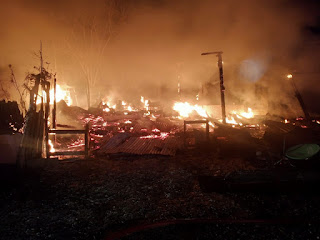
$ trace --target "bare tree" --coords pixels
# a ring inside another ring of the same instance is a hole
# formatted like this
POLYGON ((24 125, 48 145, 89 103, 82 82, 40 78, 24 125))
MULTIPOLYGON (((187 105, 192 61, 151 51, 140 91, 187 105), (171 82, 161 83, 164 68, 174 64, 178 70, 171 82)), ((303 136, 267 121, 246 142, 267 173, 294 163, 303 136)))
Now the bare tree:
POLYGON ((127 16, 128 5, 124 4, 124 1, 110 0, 105 0, 102 9, 101 7, 93 11, 94 12, 87 11, 80 16, 74 24, 72 34, 67 40, 67 44, 69 49, 79 64, 85 79, 87 100, 87 105, 89 109, 91 105, 91 93, 92 87, 94 87, 99 77, 101 77, 101 69, 104 63, 104 59, 107 46, 112 38, 116 33, 117 26, 125 20, 127 16))
POLYGON ((24 115, 25 115, 27 110, 26 111, 26 107, 25 100, 21 91, 19 87, 11 64, 9 64, 9 66, 11 73, 11 84, 12 82, 19 95, 20 100, 20 104, 21 110, 23 114, 24 115))

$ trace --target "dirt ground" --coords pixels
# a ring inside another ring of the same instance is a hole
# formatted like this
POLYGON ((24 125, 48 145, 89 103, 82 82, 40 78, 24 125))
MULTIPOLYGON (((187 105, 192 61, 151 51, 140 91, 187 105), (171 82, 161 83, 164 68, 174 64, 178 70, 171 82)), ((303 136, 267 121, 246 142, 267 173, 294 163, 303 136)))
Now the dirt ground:
MULTIPOLYGON (((220 176, 236 171, 264 168, 266 164, 257 160, 251 161, 238 157, 221 158, 217 152, 188 151, 178 154, 174 157, 152 156, 130 156, 122 155, 88 159, 75 159, 59 161, 53 160, 46 161, 43 168, 36 169, 8 185, 1 191, 0 210, 0 233, 1 239, 103 239, 111 233, 138 223, 153 223, 166 220, 199 218, 204 219, 265 219, 292 218, 314 220, 319 220, 319 196, 308 196, 279 194, 275 195, 246 193, 204 193, 199 186, 198 175, 205 175, 220 176)), ((314 231, 312 236, 320 236, 320 231, 310 227, 314 231)))

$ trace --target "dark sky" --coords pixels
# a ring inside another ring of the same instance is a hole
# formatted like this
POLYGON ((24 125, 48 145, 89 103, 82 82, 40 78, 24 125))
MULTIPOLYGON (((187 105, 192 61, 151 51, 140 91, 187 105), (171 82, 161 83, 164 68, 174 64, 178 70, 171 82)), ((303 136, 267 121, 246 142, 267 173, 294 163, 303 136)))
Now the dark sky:
MULTIPOLYGON (((93 88, 96 95, 133 96, 142 94, 157 98, 161 87, 175 89, 177 80, 177 75, 181 74, 184 88, 198 88, 200 84, 210 80, 217 73, 215 57, 201 57, 200 52, 223 50, 226 85, 229 92, 248 102, 255 101, 252 91, 255 83, 268 87, 270 98, 276 95, 280 102, 291 102, 291 91, 283 77, 291 69, 301 72, 314 72, 318 69, 319 49, 319 1, 277 0, 245 0, 241 1, 231 0, 218 1, 174 0, 151 1, 147 0, 122 0, 118 1, 98 0, 69 0, 44 1, 36 0, 3 0, 0 12, 0 77, 3 84, 8 80, 7 64, 13 64, 18 79, 22 84, 25 73, 32 70, 39 60, 32 53, 39 51, 39 42, 42 41, 44 54, 52 70, 57 72, 59 81, 77 89, 83 86, 86 78, 83 68, 87 68, 91 75, 93 88)), ((317 83, 319 76, 301 75, 297 81, 300 88, 305 92, 318 92, 313 86, 317 83)))

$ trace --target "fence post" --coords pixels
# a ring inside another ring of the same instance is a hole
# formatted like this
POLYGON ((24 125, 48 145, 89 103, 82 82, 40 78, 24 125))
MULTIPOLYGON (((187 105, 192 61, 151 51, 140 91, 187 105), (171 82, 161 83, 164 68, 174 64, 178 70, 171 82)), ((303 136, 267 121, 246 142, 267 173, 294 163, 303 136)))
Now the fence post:
POLYGON ((85 129, 85 158, 88 158, 89 154, 89 124, 86 124, 85 129))

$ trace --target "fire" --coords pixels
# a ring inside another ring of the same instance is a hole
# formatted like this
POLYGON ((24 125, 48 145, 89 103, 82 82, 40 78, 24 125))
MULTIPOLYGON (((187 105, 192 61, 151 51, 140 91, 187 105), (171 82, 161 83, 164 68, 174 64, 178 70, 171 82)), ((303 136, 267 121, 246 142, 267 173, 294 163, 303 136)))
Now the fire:
POLYGON ((237 125, 238 124, 234 118, 235 117, 230 116, 232 117, 227 117, 226 119, 226 123, 231 124, 236 124, 237 125))
POLYGON ((187 102, 176 102, 173 107, 173 110, 177 111, 181 117, 187 118, 193 112, 195 112, 202 117, 207 118, 208 116, 208 115, 205 110, 200 106, 196 104, 197 105, 192 105, 187 102))
POLYGON ((51 140, 49 138, 48 144, 49 142, 50 151, 49 149, 50 153, 54 153, 55 151, 54 145, 53 144, 51 140))
MULTIPOLYGON (((70 91, 61 87, 59 84, 57 84, 56 93, 57 102, 63 100, 68 104, 66 105, 70 106, 72 105, 72 101, 70 93, 70 91)), ((50 103, 53 104, 54 98, 54 89, 51 89, 50 92, 50 103)))
POLYGON ((254 116, 254 114, 251 108, 247 108, 249 109, 246 111, 242 111, 239 113, 236 112, 238 111, 233 111, 231 112, 234 116, 235 114, 238 119, 242 119, 243 117, 247 119, 253 118, 254 116))
POLYGON ((241 116, 246 118, 249 119, 254 117, 254 114, 251 108, 250 109, 249 107, 247 112, 244 111, 240 113, 241 116))
POLYGON ((144 105, 144 107, 148 112, 149 110, 149 100, 146 100, 142 95, 140 99, 141 103, 145 104, 144 105))
POLYGON ((149 138, 155 139, 159 139, 163 140, 167 138, 169 135, 169 133, 167 132, 161 132, 160 135, 153 134, 145 136, 142 136, 139 138, 144 139, 151 139, 149 138))
POLYGON ((110 112, 110 108, 108 107, 107 107, 102 110, 105 112, 110 112))
MULTIPOLYGON (((58 102, 62 100, 64 100, 68 106, 71 106, 72 104, 72 100, 71 96, 70 91, 63 87, 61 87, 58 83, 56 86, 56 102, 58 102)), ((52 89, 49 91, 50 97, 50 104, 53 105, 54 101, 54 89, 52 89)), ((36 104, 41 104, 41 97, 38 97, 37 100, 36 104)), ((45 91, 42 91, 42 97, 46 98, 45 97, 46 95, 45 91)))

